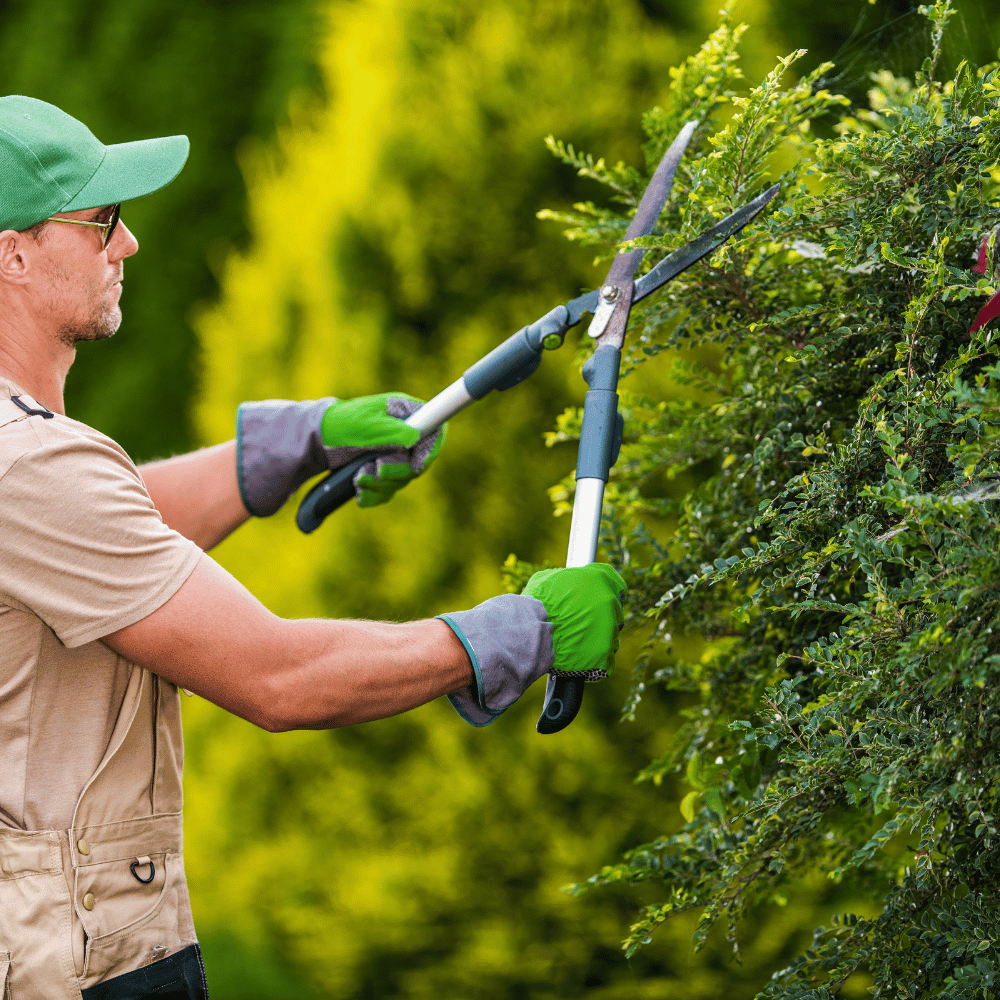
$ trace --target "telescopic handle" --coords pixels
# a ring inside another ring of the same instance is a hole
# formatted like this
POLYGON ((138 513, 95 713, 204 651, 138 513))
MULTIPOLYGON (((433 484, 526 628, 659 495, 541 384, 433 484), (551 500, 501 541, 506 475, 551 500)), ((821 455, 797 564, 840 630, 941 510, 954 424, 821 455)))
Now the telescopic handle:
MULTIPOLYGON (((468 369, 463 376, 412 414, 405 422, 426 437, 467 406, 495 389, 502 391, 513 387, 534 373, 540 364, 543 351, 561 347, 566 331, 580 318, 572 319, 566 307, 561 304, 532 324, 513 335, 468 369)), ((332 473, 313 488, 300 505, 296 520, 303 533, 310 533, 318 528, 326 517, 354 495, 353 479, 361 465, 375 458, 375 452, 368 452, 332 473)))
MULTIPOLYGON (((590 389, 586 395, 576 473, 576 487, 566 564, 567 568, 590 565, 596 557, 605 486, 618 455, 623 427, 617 408, 617 385, 621 355, 615 347, 599 347, 584 367, 583 373, 590 389)), ((535 729, 542 735, 560 732, 574 720, 582 704, 584 684, 582 679, 549 675, 543 707, 535 729)))
MULTIPOLYGON (((605 482, 596 478, 577 479, 566 568, 588 565, 595 561, 605 482)), ((581 679, 549 674, 541 714, 536 724, 536 731, 544 735, 553 734, 567 727, 577 715, 582 704, 585 682, 581 679)))

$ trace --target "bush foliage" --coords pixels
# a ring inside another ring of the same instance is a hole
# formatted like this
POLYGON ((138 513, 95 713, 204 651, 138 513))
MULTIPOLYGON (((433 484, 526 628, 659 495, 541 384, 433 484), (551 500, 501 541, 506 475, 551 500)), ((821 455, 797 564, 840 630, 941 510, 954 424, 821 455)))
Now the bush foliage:
MULTIPOLYGON (((631 955, 665 922, 692 909, 700 913, 697 943, 721 920, 738 951, 743 915, 818 873, 871 891, 871 912, 838 915, 775 977, 761 996, 826 998, 865 977, 876 997, 996 997, 1000 972, 1000 693, 1000 527, 997 523, 1000 469, 1000 355, 993 324, 969 331, 994 286, 999 253, 992 234, 1000 216, 1000 68, 962 64, 944 78, 938 60, 952 5, 941 0, 927 10, 933 49, 914 81, 876 73, 865 112, 820 88, 824 66, 787 87, 792 55, 748 95, 737 97, 739 31, 727 17, 702 50, 675 72, 669 107, 644 117, 649 169, 685 120, 701 122, 658 231, 642 244, 671 250, 755 195, 789 162, 773 212, 633 313, 627 363, 636 368, 665 350, 679 350, 676 374, 701 394, 681 401, 623 391, 627 441, 608 492, 602 545, 630 583, 629 618, 649 632, 624 714, 632 718, 651 683, 691 695, 686 721, 667 752, 641 772, 643 781, 685 775, 684 829, 641 846, 590 880, 589 886, 659 886, 659 898, 633 927, 625 946, 631 955), (700 659, 671 656, 672 634, 709 640, 700 659), (817 138, 810 122, 825 111, 841 116, 832 138, 817 138), (701 480, 676 500, 664 484, 693 469, 701 480), (988 237, 982 276, 972 270, 983 238, 988 237)), ((554 142, 555 153, 609 185, 624 208, 614 213, 583 204, 573 213, 554 213, 575 240, 607 246, 620 239, 646 178, 597 164, 554 142)), ((569 409, 551 439, 574 438, 581 414, 569 409)), ((557 507, 567 505, 570 478, 552 491, 557 507)))

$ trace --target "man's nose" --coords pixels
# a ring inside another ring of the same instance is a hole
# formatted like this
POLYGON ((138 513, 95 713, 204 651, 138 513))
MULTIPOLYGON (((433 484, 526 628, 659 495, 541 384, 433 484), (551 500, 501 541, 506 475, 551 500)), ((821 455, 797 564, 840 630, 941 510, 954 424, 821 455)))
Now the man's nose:
POLYGON ((110 261, 121 260, 136 253, 139 247, 138 241, 127 227, 120 219, 111 240, 106 249, 110 261))

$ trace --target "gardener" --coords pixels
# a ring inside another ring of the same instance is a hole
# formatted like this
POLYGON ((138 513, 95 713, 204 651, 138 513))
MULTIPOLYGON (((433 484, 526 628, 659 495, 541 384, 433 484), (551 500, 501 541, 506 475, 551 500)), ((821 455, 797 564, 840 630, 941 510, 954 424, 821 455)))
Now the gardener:
POLYGON ((397 714, 445 694, 468 721, 485 726, 554 665, 568 672, 612 667, 623 584, 608 566, 594 566, 536 574, 523 596, 499 596, 469 611, 411 623, 279 619, 204 553, 253 515, 271 515, 308 477, 340 466, 373 446, 380 454, 354 480, 361 506, 380 504, 434 460, 445 434, 420 442, 402 419, 418 404, 402 396, 243 404, 234 441, 137 469, 112 440, 64 415, 63 386, 78 343, 111 337, 121 321, 122 264, 139 246, 119 216, 121 202, 155 191, 176 177, 188 154, 187 138, 179 136, 104 147, 83 125, 49 104, 23 97, 0 97, 0 996, 36 1000, 76 998, 205 997, 207 992, 189 906, 182 861, 180 688, 188 689, 269 731, 342 726, 397 714))

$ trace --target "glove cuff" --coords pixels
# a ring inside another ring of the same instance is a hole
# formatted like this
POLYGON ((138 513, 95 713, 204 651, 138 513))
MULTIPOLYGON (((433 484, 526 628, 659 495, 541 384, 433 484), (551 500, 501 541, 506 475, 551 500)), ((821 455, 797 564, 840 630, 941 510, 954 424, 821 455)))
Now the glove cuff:
POLYGON ((242 403, 237 410, 237 473, 240 492, 245 508, 254 516, 265 517, 274 514, 297 488, 310 478, 330 468, 321 435, 323 415, 336 398, 328 397, 318 400, 297 402, 281 400, 273 400, 242 403))
POLYGON ((475 678, 473 685, 448 695, 449 700, 461 717, 474 726, 481 727, 489 724, 519 698, 524 691, 551 668, 554 658, 552 630, 543 604, 534 598, 518 595, 501 595, 485 602, 470 610, 439 615, 462 642, 472 662, 475 678))

